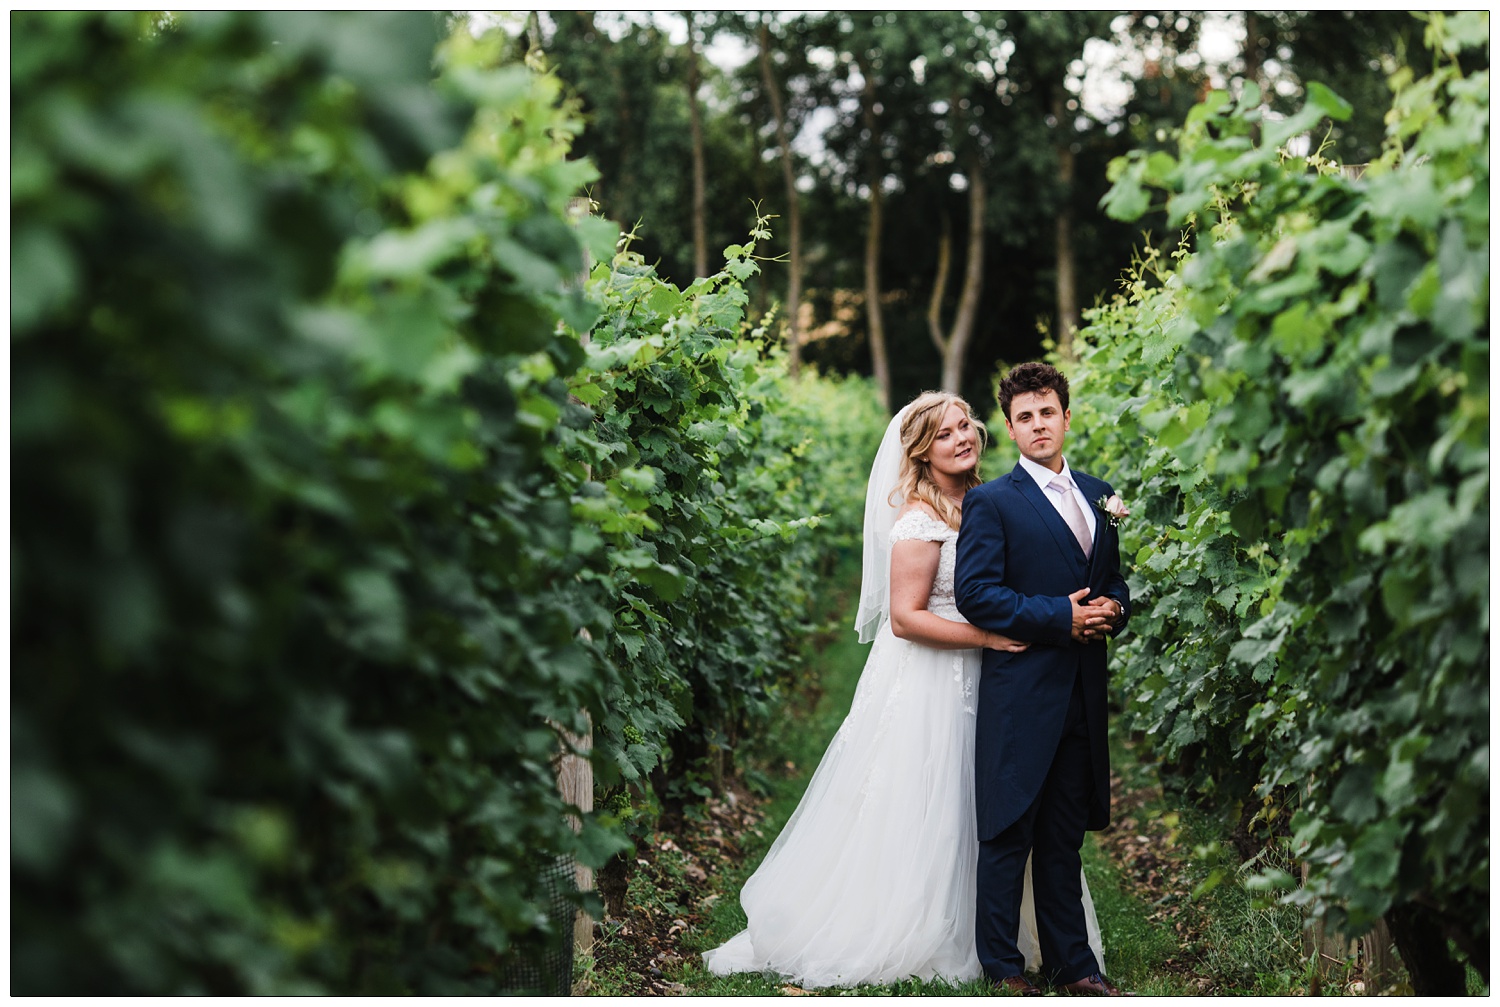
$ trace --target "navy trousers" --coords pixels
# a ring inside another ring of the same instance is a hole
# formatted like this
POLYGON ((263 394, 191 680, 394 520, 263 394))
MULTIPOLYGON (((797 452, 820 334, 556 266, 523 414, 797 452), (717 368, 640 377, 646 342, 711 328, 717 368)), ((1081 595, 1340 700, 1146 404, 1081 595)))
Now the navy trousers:
POLYGON ((1089 736, 1083 707, 1081 681, 1075 681, 1060 743, 1040 794, 1020 819, 994 837, 980 842, 977 867, 976 938, 978 957, 985 973, 992 981, 1023 974, 1024 960, 1017 943, 1027 856, 1031 855, 1033 895, 1044 977, 1053 984, 1070 983, 1102 971, 1088 943, 1080 877, 1082 845, 1093 786, 1089 736))

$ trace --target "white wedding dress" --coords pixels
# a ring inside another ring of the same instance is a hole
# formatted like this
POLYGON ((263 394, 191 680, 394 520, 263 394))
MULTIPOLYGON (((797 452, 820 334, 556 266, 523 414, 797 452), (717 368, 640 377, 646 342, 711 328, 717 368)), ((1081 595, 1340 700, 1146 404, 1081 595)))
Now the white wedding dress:
MULTIPOLYGON (((748 927, 725 944, 703 955, 707 969, 719 976, 739 972, 775 973, 807 988, 891 983, 905 978, 971 980, 981 976, 974 940, 977 831, 974 808, 973 747, 979 650, 940 650, 895 638, 887 621, 876 635, 849 712, 817 768, 796 810, 740 894, 748 927)), ((912 509, 891 526, 890 542, 911 539, 941 542, 939 566, 928 603, 928 611, 954 621, 964 621, 954 602, 954 568, 957 532, 922 511, 912 509)), ((1028 870, 1019 943, 1029 968, 1035 968, 1039 957, 1028 870)), ((1103 955, 1098 926, 1085 882, 1084 897, 1090 943, 1103 970, 1103 955)))

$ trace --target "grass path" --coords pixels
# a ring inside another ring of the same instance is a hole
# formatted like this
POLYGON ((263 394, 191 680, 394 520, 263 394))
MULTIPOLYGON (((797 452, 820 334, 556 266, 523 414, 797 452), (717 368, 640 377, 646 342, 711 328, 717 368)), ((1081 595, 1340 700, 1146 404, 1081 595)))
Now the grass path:
MULTIPOLYGON (((851 990, 806 991, 762 975, 711 976, 698 955, 736 934, 745 924, 737 893, 799 801, 808 779, 849 707, 869 647, 856 643, 847 628, 858 576, 827 600, 827 628, 807 643, 804 679, 767 732, 736 754, 758 795, 741 785, 678 818, 664 818, 639 847, 621 912, 603 921, 593 955, 576 970, 575 993, 590 995, 988 995, 985 983, 910 982, 851 990)), ((1112 730, 1112 827, 1086 837, 1083 862, 1103 934, 1108 974, 1122 987, 1145 995, 1299 995, 1346 992, 1354 975, 1315 982, 1302 963, 1299 914, 1294 909, 1258 906, 1232 876, 1215 887, 1206 886, 1209 870, 1193 850, 1228 846, 1221 822, 1165 795, 1151 768, 1137 761, 1127 740, 1112 730)))

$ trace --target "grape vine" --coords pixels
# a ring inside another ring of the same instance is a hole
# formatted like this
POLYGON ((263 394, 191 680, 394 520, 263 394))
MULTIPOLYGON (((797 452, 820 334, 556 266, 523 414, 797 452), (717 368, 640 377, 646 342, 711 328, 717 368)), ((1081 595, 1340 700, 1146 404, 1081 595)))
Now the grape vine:
POLYGON ((1303 111, 1281 122, 1264 119, 1252 87, 1237 102, 1217 92, 1193 110, 1180 134, 1178 153, 1136 154, 1113 164, 1109 213, 1134 220, 1156 201, 1188 235, 1178 252, 1143 252, 1120 297, 1094 312, 1080 340, 1078 448, 1135 499, 1123 542, 1139 603, 1120 683, 1131 726, 1206 799, 1245 814, 1308 867, 1305 881, 1268 868, 1250 882, 1358 935, 1380 917, 1415 911, 1487 969, 1488 781, 1489 234, 1487 65, 1465 57, 1488 38, 1486 14, 1429 15, 1433 71, 1397 75, 1385 155, 1356 180, 1314 152, 1294 157, 1287 141, 1349 111, 1341 98, 1313 84, 1303 111))

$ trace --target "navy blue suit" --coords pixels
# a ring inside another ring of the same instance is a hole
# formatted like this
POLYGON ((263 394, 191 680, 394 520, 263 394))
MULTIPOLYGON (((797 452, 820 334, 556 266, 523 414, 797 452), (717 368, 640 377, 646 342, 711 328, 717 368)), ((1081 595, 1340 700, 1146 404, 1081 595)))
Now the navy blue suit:
POLYGON ((956 559, 956 602, 971 624, 1032 644, 1026 652, 983 651, 975 737, 975 795, 980 850, 975 936, 981 963, 992 980, 1022 973, 1021 957, 1015 946, 1027 854, 1033 856, 1032 880, 1043 963, 1055 983, 1071 982, 1100 970, 1087 943, 1079 879, 1079 851, 1085 831, 1105 828, 1109 820, 1109 768, 1107 744, 1107 643, 1073 641, 1069 594, 1088 586, 1088 599, 1103 595, 1119 601, 1128 620, 1130 594, 1120 571, 1118 533, 1094 503, 1114 493, 1108 483, 1073 470, 1074 483, 1094 508, 1095 532, 1090 556, 1086 558, 1071 530, 1033 478, 1019 465, 1010 473, 971 490, 965 498, 956 559))

